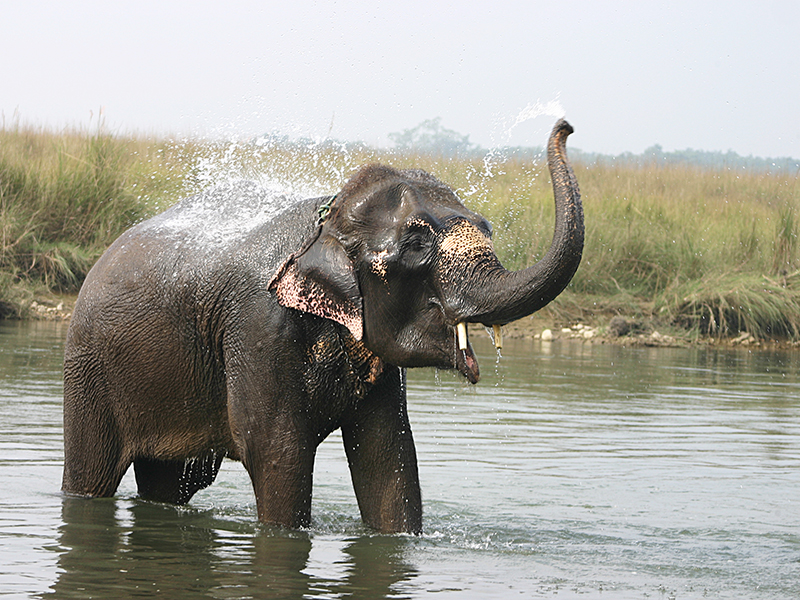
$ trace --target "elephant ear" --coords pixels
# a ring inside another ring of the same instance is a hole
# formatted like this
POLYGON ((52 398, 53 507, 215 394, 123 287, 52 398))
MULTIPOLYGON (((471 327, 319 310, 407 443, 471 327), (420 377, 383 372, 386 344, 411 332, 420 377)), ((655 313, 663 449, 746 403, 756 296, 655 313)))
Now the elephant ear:
POLYGON ((281 305, 335 321, 347 327, 355 338, 360 341, 363 336, 363 321, 362 300, 354 268, 344 249, 338 241, 329 235, 322 234, 310 245, 300 252, 289 257, 270 282, 269 289, 275 292, 278 300, 281 305))

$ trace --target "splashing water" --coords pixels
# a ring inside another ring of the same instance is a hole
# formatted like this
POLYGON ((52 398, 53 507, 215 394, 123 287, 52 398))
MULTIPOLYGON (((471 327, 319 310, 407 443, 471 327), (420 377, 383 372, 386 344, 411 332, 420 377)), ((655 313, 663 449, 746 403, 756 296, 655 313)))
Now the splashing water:
MULTIPOLYGON (((169 150, 178 164, 183 165, 182 181, 177 196, 185 199, 147 223, 146 227, 156 228, 164 235, 180 233, 184 238, 189 230, 204 243, 200 247, 212 248, 231 243, 241 236, 272 219, 304 198, 334 195, 355 169, 371 158, 367 150, 359 146, 325 140, 320 141, 305 139, 290 141, 288 136, 266 135, 246 140, 230 139, 197 142, 188 138, 175 141, 169 150), (202 225, 214 222, 216 226, 212 228, 202 225)), ((166 209, 171 202, 155 199, 151 204, 166 209)))
POLYGON ((186 156, 190 166, 190 175, 185 185, 188 192, 195 192, 218 184, 236 180, 246 179, 258 183, 260 187, 282 195, 303 197, 320 196, 335 193, 342 185, 347 177, 361 162, 348 145, 327 140, 321 142, 306 139, 291 141, 285 136, 268 135, 246 141, 234 140, 191 148, 186 156))
MULTIPOLYGON (((385 153, 358 143, 338 142, 326 136, 309 136, 309 128, 296 125, 288 127, 301 137, 280 133, 265 134, 244 139, 229 128, 226 132, 218 132, 217 139, 198 143, 190 138, 178 139, 171 148, 179 163, 188 164, 180 192, 185 197, 220 184, 243 179, 253 181, 276 196, 297 197, 323 196, 336 193, 357 167, 368 162, 387 159, 385 153)), ((542 116, 561 117, 566 113, 557 98, 547 102, 537 101, 528 104, 514 116, 502 118, 498 123, 500 134, 492 137, 499 140, 484 155, 481 166, 467 166, 467 186, 457 191, 479 209, 489 201, 489 181, 505 174, 504 166, 513 151, 509 147, 513 132, 522 124, 542 116)), ((255 106, 256 114, 263 116, 264 106, 255 106)), ((540 145, 541 139, 530 139, 531 146, 540 145)))
MULTIPOLYGON (((488 191, 488 182, 494 178, 505 174, 504 165, 511 157, 514 151, 510 146, 513 133, 518 126, 528 121, 544 116, 552 117, 556 119, 561 118, 565 115, 565 111, 557 98, 547 102, 537 101, 529 104, 524 108, 512 119, 504 119, 498 125, 502 132, 496 137, 500 140, 492 146, 482 158, 482 169, 471 168, 468 177, 469 185, 464 189, 458 191, 466 198, 470 198, 479 208, 489 202, 488 191)), ((528 179, 529 183, 535 180, 537 173, 532 171, 528 179)), ((537 146, 540 140, 531 140, 531 146, 537 146)), ((524 189, 526 182, 521 182, 524 189)))
POLYGON ((512 124, 508 128, 506 134, 509 140, 514 129, 519 125, 525 122, 541 116, 549 116, 558 119, 562 118, 567 114, 557 98, 546 103, 543 103, 538 100, 534 103, 529 103, 517 116, 512 124))
MULTIPOLYGON (((273 218, 300 199, 335 194, 358 167, 373 160, 393 162, 389 153, 357 144, 338 142, 325 137, 293 137, 283 134, 268 134, 243 139, 230 131, 214 140, 200 142, 186 138, 175 141, 169 151, 180 166, 181 182, 177 197, 191 196, 216 187, 220 193, 204 193, 192 207, 173 212, 171 220, 163 219, 159 225, 176 231, 186 225, 187 221, 205 223, 212 214, 235 209, 241 212, 227 222, 230 230, 203 233, 204 240, 214 246, 273 218), (242 179, 252 182, 258 188, 251 188, 247 198, 258 200, 245 205, 236 202, 235 186, 242 186, 242 179)), ((496 231, 496 248, 507 247, 510 252, 517 252, 518 242, 513 230, 531 189, 535 185, 541 170, 540 160, 527 160, 511 169, 507 167, 519 150, 508 146, 512 133, 524 123, 543 116, 562 117, 565 110, 557 100, 531 102, 516 114, 506 118, 498 143, 485 153, 480 162, 464 161, 458 165, 466 180, 456 190, 469 207, 502 224, 496 231), (509 183, 509 204, 498 211, 494 194, 498 179, 518 171, 522 175, 509 183)), ((170 201, 154 199, 151 203, 163 209, 169 207, 170 201)), ((542 144, 545 134, 531 136, 531 145, 542 144)))
POLYGON ((495 337, 495 333, 490 327, 483 327, 487 335, 492 344, 495 348, 495 360, 494 369, 496 380, 494 384, 495 387, 501 387, 504 381, 504 372, 501 370, 502 348, 497 346, 497 341, 495 337))

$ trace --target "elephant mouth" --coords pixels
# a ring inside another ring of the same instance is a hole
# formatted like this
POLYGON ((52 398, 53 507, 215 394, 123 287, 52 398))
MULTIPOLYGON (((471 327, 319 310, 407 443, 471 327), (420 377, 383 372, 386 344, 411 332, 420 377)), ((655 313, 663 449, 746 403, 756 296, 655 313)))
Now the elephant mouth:
POLYGON ((460 322, 456 327, 455 335, 456 341, 456 369, 472 384, 476 384, 480 379, 480 374, 478 362, 469 340, 466 323, 460 322))

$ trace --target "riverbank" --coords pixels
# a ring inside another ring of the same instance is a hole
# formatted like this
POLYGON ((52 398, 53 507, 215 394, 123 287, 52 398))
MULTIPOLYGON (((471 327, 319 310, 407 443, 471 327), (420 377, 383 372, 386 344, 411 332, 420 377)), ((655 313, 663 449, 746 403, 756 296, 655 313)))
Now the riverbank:
POLYGON ((740 347, 752 349, 800 349, 800 340, 768 338, 760 339, 747 332, 741 332, 735 336, 717 336, 697 335, 693 332, 660 321, 615 315, 596 315, 588 322, 560 322, 549 317, 535 315, 507 325, 503 327, 503 337, 514 339, 534 339, 550 342, 560 340, 571 340, 586 344, 610 344, 634 347, 667 347, 671 348, 694 347, 740 347))
MULTIPOLYGON (((625 346, 662 347, 689 347, 704 346, 727 347, 743 347, 751 349, 800 349, 800 340, 784 339, 760 339, 747 332, 741 332, 736 336, 704 336, 657 320, 611 314, 594 313, 587 318, 572 319, 545 309, 536 314, 505 325, 502 330, 503 339, 534 339, 550 342, 561 340, 571 340, 586 344, 612 344, 625 346)), ((28 314, 28 319, 54 321, 70 321, 77 295, 66 295, 49 295, 33 301, 28 314)), ((481 325, 472 325, 471 328, 479 329, 481 325)))
MULTIPOLYGON (((521 269, 534 263, 545 254, 551 240, 554 216, 549 177, 544 163, 495 152, 481 159, 458 159, 407 154, 334 144, 304 144, 270 139, 230 142, 119 137, 100 132, 54 132, 18 127, 0 131, 0 318, 56 318, 64 312, 50 297, 75 294, 92 264, 115 238, 131 225, 161 211, 179 199, 226 180, 247 177, 285 194, 310 196, 335 192, 358 166, 370 162, 426 169, 453 187, 468 206, 487 217, 493 225, 495 250, 507 269, 521 269)), ((586 242, 583 261, 567 291, 540 314, 557 334, 580 323, 595 329, 600 340, 657 333, 679 340, 736 340, 746 333, 759 344, 771 339, 800 341, 800 174, 656 165, 574 164, 581 188, 586 218, 586 242), (608 335, 613 317, 623 317, 638 325, 623 336, 608 335)))

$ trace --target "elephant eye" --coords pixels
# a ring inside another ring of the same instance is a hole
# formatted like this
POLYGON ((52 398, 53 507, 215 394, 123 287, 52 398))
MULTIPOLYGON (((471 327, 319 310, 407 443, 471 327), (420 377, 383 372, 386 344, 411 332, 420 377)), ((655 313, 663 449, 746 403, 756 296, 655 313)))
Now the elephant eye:
POLYGON ((427 265, 430 261, 434 244, 432 230, 428 227, 419 227, 413 226, 408 229, 400 240, 400 254, 403 264, 408 268, 413 268, 427 265))

